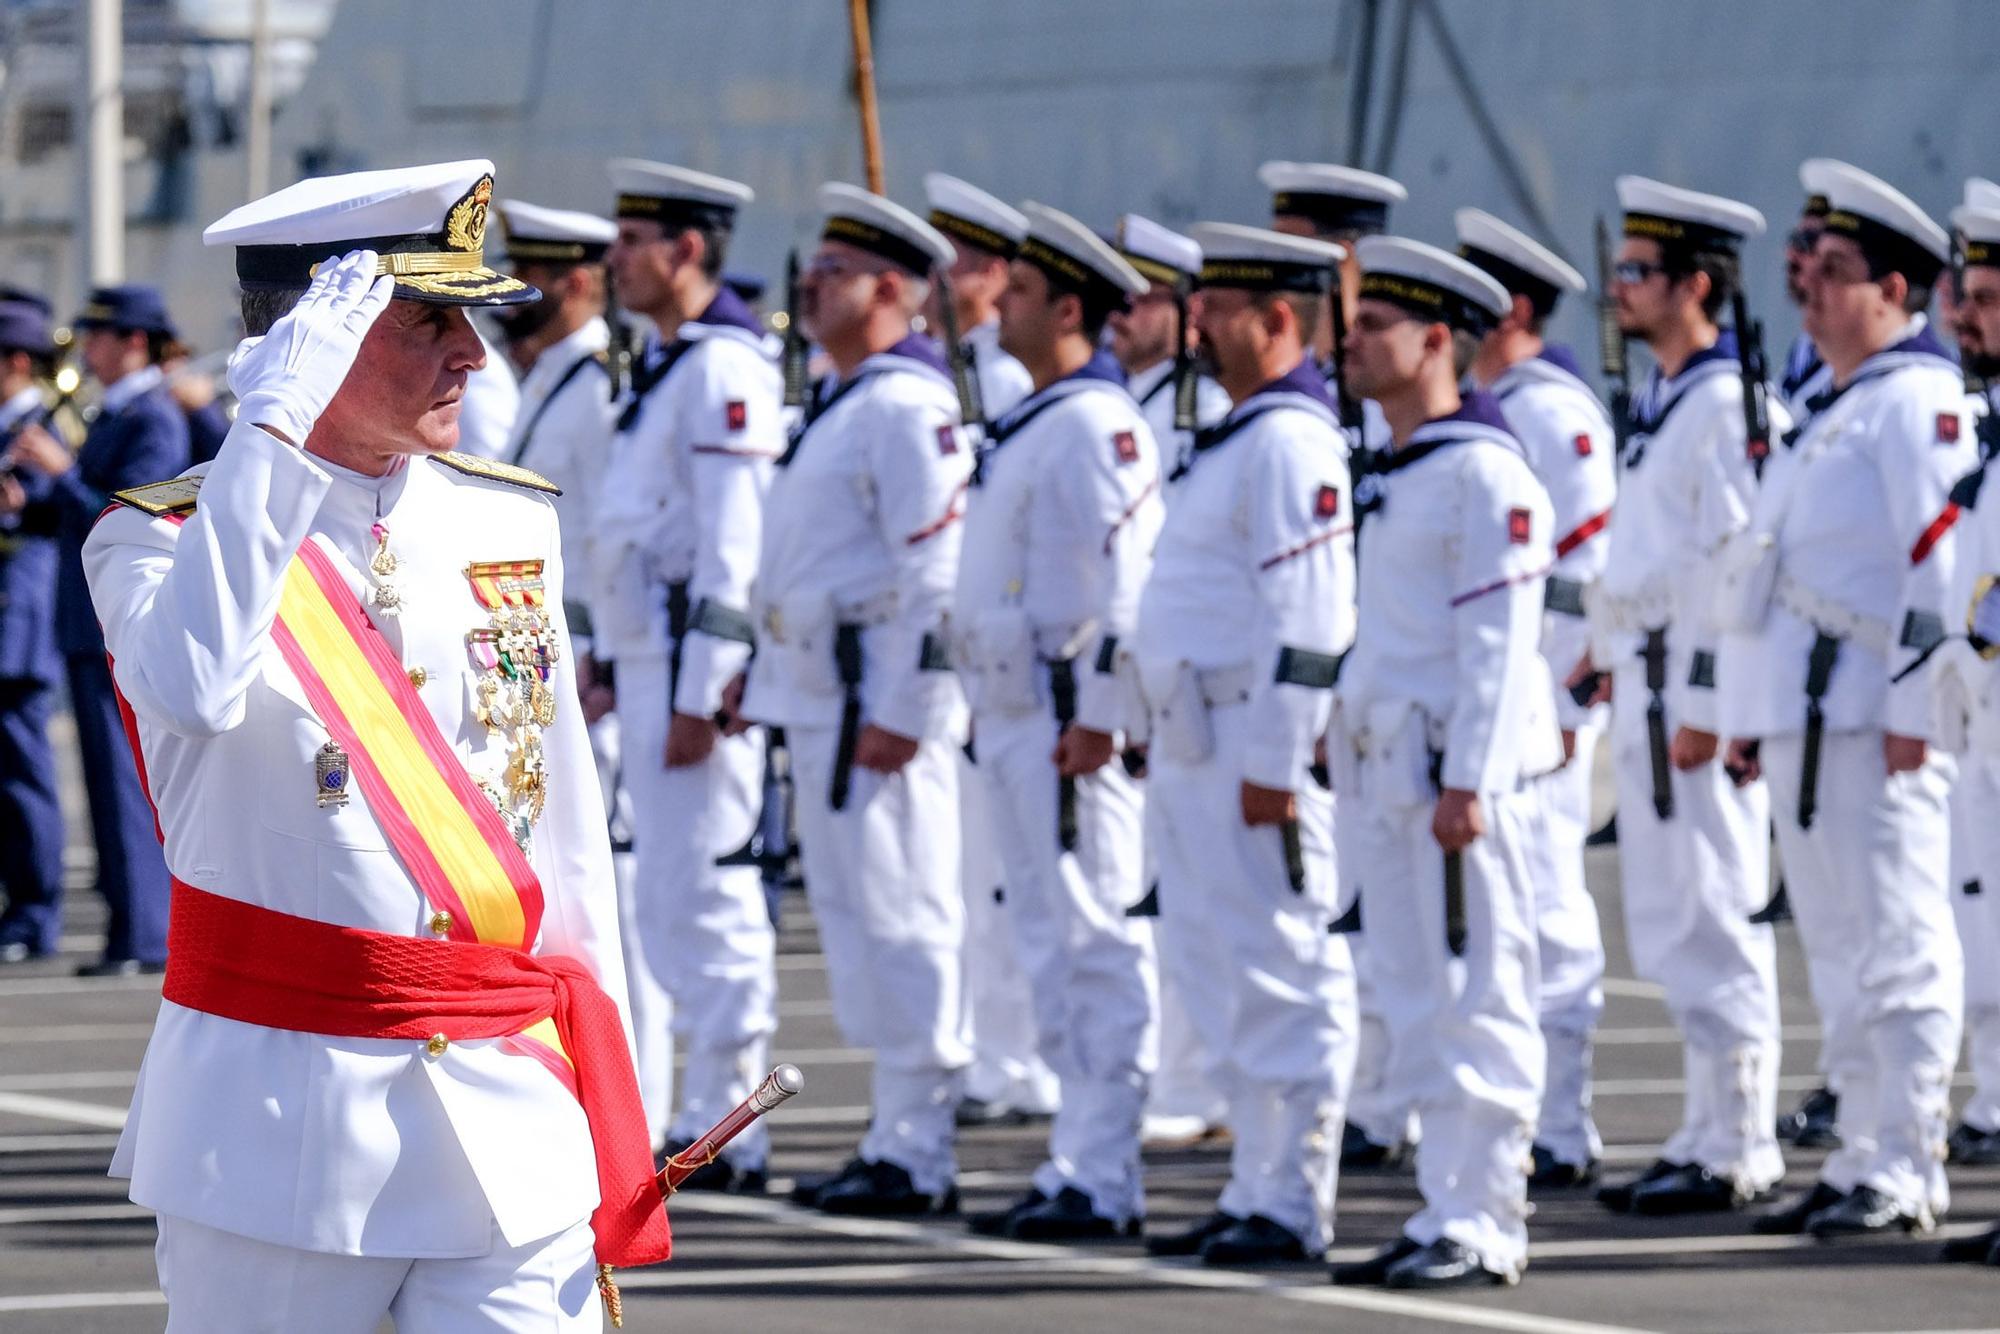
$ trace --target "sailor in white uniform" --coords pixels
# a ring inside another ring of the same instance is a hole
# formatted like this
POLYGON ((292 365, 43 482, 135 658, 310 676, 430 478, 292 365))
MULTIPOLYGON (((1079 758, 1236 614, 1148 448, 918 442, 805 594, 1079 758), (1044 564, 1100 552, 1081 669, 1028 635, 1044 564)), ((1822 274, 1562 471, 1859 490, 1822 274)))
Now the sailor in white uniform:
MULTIPOLYGON (((1774 1135, 1779 1032, 1773 930, 1748 918, 1770 898, 1768 808, 1763 786, 1720 754, 1717 565, 1723 544, 1746 526, 1756 487, 1734 331, 1719 328, 1719 318, 1740 278, 1740 248, 1765 225, 1756 210, 1734 201, 1628 175, 1617 182, 1625 228, 1614 290, 1621 329, 1648 342, 1656 369, 1636 394, 1608 559, 1591 598, 1592 660, 1614 699, 1610 744, 1618 783, 1619 845, 1628 944, 1639 976, 1665 986, 1668 1010, 1683 1035, 1687 1086, 1681 1125, 1640 1177, 1602 1189, 1598 1199, 1612 1210, 1657 1214, 1739 1209, 1769 1191, 1784 1172, 1774 1135)), ((1788 425, 1773 405, 1774 426, 1788 425)))
MULTIPOLYGON (((1995 1022, 1992 971, 1971 961, 1992 957, 2000 938, 2000 830, 1989 816, 2000 796, 2000 620, 2000 493, 1989 490, 1996 417, 1981 395, 1985 411, 1976 422, 1982 463, 1954 485, 1949 499, 1963 510, 1959 523, 1959 555, 1944 617, 1947 637, 1939 649, 1937 670, 1941 730, 1948 730, 1956 713, 1965 733, 1954 794, 1952 902, 1965 958, 1967 1046, 1974 1086, 1948 1143, 1951 1161, 1968 1164, 1992 1163, 2000 1146, 2000 1110, 1994 1092, 2000 1085, 2000 1061, 1982 1030, 1995 1022)), ((1992 384, 2000 378, 2000 210, 1962 206, 1951 220, 1961 239, 1956 328, 1964 372, 1992 384)), ((1943 1259, 2000 1266, 2000 1225, 1944 1243, 1943 1259)))
POLYGON ((1537 1008, 1537 929, 1528 844, 1536 835, 1538 800, 1531 784, 1563 760, 1549 673, 1541 656, 1543 589, 1553 560, 1551 503, 1490 395, 1459 391, 1478 339, 1512 308, 1504 287, 1463 259, 1399 237, 1361 240, 1362 279, 1349 366, 1353 388, 1381 404, 1395 443, 1361 502, 1359 623, 1354 648, 1343 665, 1326 750, 1342 805, 1338 826, 1343 877, 1366 891, 1364 920, 1379 999, 1391 1029, 1392 1081, 1415 1091, 1425 1131, 1415 1161, 1424 1204, 1395 1242, 1368 1260, 1334 1269, 1334 1282, 1426 1288, 1517 1282, 1526 1261, 1526 1173, 1546 1062, 1537 1008))
MULTIPOLYGON (((1112 239, 1121 254, 1147 281, 1147 290, 1110 315, 1107 327, 1109 349, 1127 375, 1127 389, 1139 404, 1160 451, 1162 467, 1171 472, 1189 457, 1197 431, 1216 425, 1232 406, 1227 393, 1203 370, 1194 323, 1201 296, 1194 289, 1201 265, 1201 249, 1189 238, 1133 213, 1120 218, 1112 239), (1192 421, 1182 420, 1191 406, 1192 421)), ((1160 986, 1159 1053, 1141 1138, 1150 1147, 1178 1147, 1197 1142, 1221 1130, 1227 1101, 1203 1072, 1200 1045, 1179 988, 1163 973, 1160 986)), ((1133 912, 1157 921, 1156 871, 1150 847, 1158 838, 1148 837, 1147 894, 1133 912)))
MULTIPOLYGON (((633 372, 595 508, 598 654, 615 662, 617 703, 623 726, 623 777, 632 797, 637 929, 650 972, 672 996, 674 1031, 685 1057, 678 1109, 664 1130, 668 1152, 678 1151, 748 1095, 767 1067, 766 1048, 776 1023, 775 938, 751 846, 762 806, 763 733, 722 736, 723 689, 744 669, 752 647, 751 589, 757 574, 764 494, 783 446, 780 373, 765 352, 760 322, 720 279, 735 218, 753 196, 748 186, 679 167, 621 158, 609 164, 620 230, 607 256, 624 305, 653 323, 661 341, 633 372)), ((696 1188, 762 1190, 769 1138, 760 1123, 693 1179, 696 1188)))
MULTIPOLYGON (((1508 291, 1510 310, 1482 340, 1472 365, 1473 382, 1494 396, 1554 507, 1553 566, 1545 596, 1541 654, 1558 686, 1589 649, 1583 599, 1605 564, 1616 484, 1613 425, 1568 347, 1545 342, 1542 329, 1563 293, 1584 291, 1583 276, 1530 236, 1479 209, 1460 209, 1455 218, 1461 255, 1508 291)), ((1547 1065, 1541 1115, 1535 1138, 1530 1189, 1587 1184, 1595 1177, 1601 1142, 1590 1112, 1593 1039, 1603 1004, 1604 955, 1598 915, 1584 877, 1584 841, 1590 829, 1593 758, 1605 720, 1603 707, 1582 705, 1560 688, 1553 699, 1564 742, 1565 764, 1534 784, 1543 828, 1530 842, 1541 975, 1539 1001, 1547 1065)))
POLYGON ((1940 746, 1932 691, 1961 514, 1947 494, 1978 458, 1960 370, 1921 313, 1949 257, 1948 235, 1902 193, 1847 163, 1821 162, 1810 186, 1831 205, 1806 280, 1805 326, 1832 370, 1831 398, 1772 463, 1749 528, 1728 553, 1723 605, 1730 625, 1747 635, 1749 669, 1728 677, 1724 722, 1739 761, 1755 754, 1770 784, 1777 834, 1809 967, 1816 978, 1834 969, 1853 980, 1840 1011, 1821 1011, 1829 1064, 1838 1081, 1840 1147, 1823 1163, 1817 1185, 1759 1223, 1760 1229, 1831 1237, 1862 1232, 1927 1230, 1949 1204, 1943 1165, 1949 1091, 1963 1021, 1963 964, 1950 907, 1948 794, 1956 767, 1940 746))
POLYGON ((1040 1051, 1061 1082, 1062 1098, 1032 1190, 1014 1207, 972 1220, 975 1231, 1024 1239, 1070 1240, 1136 1233, 1144 1212, 1140 1162, 1141 1118, 1154 1057, 1156 997, 1151 931, 1128 913, 1142 895, 1142 793, 1123 760, 1126 698, 1119 679, 1162 517, 1160 453, 1115 360, 1096 346, 1108 316, 1145 289, 1146 280, 1091 230, 1067 215, 1034 203, 1023 206, 1030 225, 1001 302, 1001 345, 1030 369, 1036 389, 990 428, 969 495, 953 620, 956 650, 1009 887, 1005 916, 1029 981, 1040 1051))
POLYGON ((1148 801, 1155 804, 1162 962, 1182 989, 1235 1134, 1230 1175, 1213 1214, 1183 1232, 1149 1238, 1153 1254, 1198 1254, 1209 1264, 1250 1264, 1320 1255, 1332 1236, 1335 1142, 1354 1054, 1354 981, 1345 939, 1329 933, 1335 910, 1331 795, 1313 772, 1316 738, 1324 731, 1337 656, 1352 638, 1351 496, 1335 411, 1305 346, 1342 252, 1332 244, 1229 224, 1200 224, 1192 234, 1204 252, 1202 339, 1235 406, 1220 425, 1202 434, 1177 479, 1131 649, 1149 718, 1148 801))
POLYGON ((837 1022, 848 1041, 874 1055, 871 1121, 855 1158, 833 1179, 800 1182, 793 1198, 832 1213, 919 1214, 956 1209, 953 1115, 970 1055, 962 1024, 963 897, 960 891, 957 753, 965 738, 965 707, 950 661, 947 619, 957 575, 963 506, 974 459, 947 364, 936 344, 910 330, 934 274, 952 263, 950 243, 922 219, 883 197, 838 183, 821 188, 822 236, 801 278, 805 331, 824 349, 835 371, 819 385, 770 494, 757 593, 759 644, 742 702, 743 716, 785 729, 793 760, 797 823, 810 903, 820 928, 837 1022))
MULTIPOLYGON (((977 745, 960 760, 963 877, 966 900, 965 991, 974 1057, 956 1116, 961 1126, 1002 1123, 1053 1114, 1061 1098, 1056 1076, 1038 1052, 1033 1000, 1008 921, 1004 868, 996 842, 990 787, 976 764, 977 745)), ((934 284, 926 310, 927 329, 941 342, 956 328, 960 355, 972 368, 974 428, 980 431, 1018 404, 1032 388, 1027 370, 998 344, 998 301, 1006 285, 1009 266, 1027 232, 1027 219, 1017 208, 956 177, 934 171, 924 177, 930 223, 951 242, 955 257, 945 283, 934 284)))

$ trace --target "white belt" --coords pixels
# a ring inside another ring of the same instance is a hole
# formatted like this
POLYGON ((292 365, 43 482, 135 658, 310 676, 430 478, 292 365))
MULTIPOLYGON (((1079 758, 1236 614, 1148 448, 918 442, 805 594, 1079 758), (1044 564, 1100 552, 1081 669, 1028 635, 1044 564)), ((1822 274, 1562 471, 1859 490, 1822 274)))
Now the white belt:
POLYGON ((1649 584, 1633 595, 1622 595, 1609 592, 1601 581, 1585 586, 1584 601, 1588 621, 1599 634, 1637 633, 1662 627, 1673 619, 1673 598, 1670 586, 1658 583, 1649 584))
MULTIPOLYGON (((865 628, 884 624, 895 617, 898 606, 898 593, 891 589, 852 606, 836 608, 834 620, 835 625, 857 625, 865 628)), ((763 609, 759 622, 764 633, 772 643, 784 645, 787 641, 781 609, 773 603, 763 609)))
POLYGON ((1888 623, 1870 615, 1853 611, 1821 595, 1789 575, 1780 573, 1774 594, 1775 602, 1825 635, 1886 653, 1890 647, 1891 629, 1888 623))
POLYGON ((1257 682, 1257 673, 1251 664, 1244 664, 1210 670, 1197 670, 1196 677, 1204 704, 1211 708, 1248 702, 1257 682))

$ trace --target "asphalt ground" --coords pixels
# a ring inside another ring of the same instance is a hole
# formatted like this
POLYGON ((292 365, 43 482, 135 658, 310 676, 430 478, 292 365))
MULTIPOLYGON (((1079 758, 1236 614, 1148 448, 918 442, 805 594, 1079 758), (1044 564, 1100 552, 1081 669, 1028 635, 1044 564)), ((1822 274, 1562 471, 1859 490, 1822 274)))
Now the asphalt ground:
MULTIPOLYGON (((788 895, 780 948, 781 1023, 775 1054, 806 1072, 807 1092, 774 1114, 774 1195, 767 1199, 681 1195, 674 1204, 676 1258, 666 1267, 623 1273, 628 1329, 639 1331, 819 1330, 829 1334, 1120 1327, 1156 1334, 1345 1329, 1420 1334, 1449 1329, 1595 1334, 1623 1331, 1910 1331, 2000 1329, 2000 1270, 1936 1264, 1937 1241, 2000 1217, 2000 1168, 1953 1169, 1954 1211, 1937 1237, 1831 1244, 1750 1235, 1742 1215, 1654 1221, 1609 1216, 1584 1193, 1540 1201, 1531 1224, 1531 1268, 1520 1287, 1430 1296, 1331 1288, 1321 1264, 1233 1272, 1147 1258, 1135 1242, 1066 1247, 983 1240, 948 1219, 918 1223, 830 1219, 781 1202, 793 1175, 837 1167, 852 1151, 866 1115, 868 1060, 842 1043, 831 1018, 822 966, 804 900, 788 895)), ((153 1280, 154 1223, 105 1173, 158 1000, 158 979, 82 982, 67 974, 100 947, 101 907, 88 891, 88 851, 73 852, 71 921, 63 958, 0 970, 0 1332, 12 1334, 135 1334, 162 1329, 166 1310, 153 1280)), ((1615 851, 1592 850, 1588 866, 1612 953, 1597 1063, 1596 1109, 1612 1176, 1641 1168, 1676 1122, 1681 1087, 1679 1049, 1656 988, 1633 979, 1623 949, 1615 851)), ((1418 1197, 1405 1170, 1344 1173, 1333 1259, 1357 1258, 1395 1237, 1418 1197)), ((966 1210, 999 1207, 1019 1195, 1038 1156, 1040 1129, 1026 1126, 966 1132, 959 1148, 966 1210)), ((1168 1229, 1207 1213, 1224 1177, 1224 1147, 1149 1154, 1150 1223, 1168 1229)), ((1817 1040, 1794 930, 1780 928, 1785 1021, 1783 1103, 1813 1085, 1817 1040)), ((1810 1184, 1818 1155, 1793 1153, 1788 1185, 1810 1184)))

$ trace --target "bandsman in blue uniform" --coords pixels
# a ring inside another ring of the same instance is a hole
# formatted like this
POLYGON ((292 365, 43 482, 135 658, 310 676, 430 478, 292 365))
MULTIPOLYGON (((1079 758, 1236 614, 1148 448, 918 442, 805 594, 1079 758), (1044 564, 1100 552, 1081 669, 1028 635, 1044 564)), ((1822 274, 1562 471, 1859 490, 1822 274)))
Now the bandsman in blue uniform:
POLYGON ((9 455, 23 475, 35 474, 38 496, 23 511, 25 523, 52 525, 58 541, 57 642, 63 656, 82 757, 98 863, 98 888, 111 910, 105 956, 79 970, 86 977, 161 970, 165 961, 169 880, 155 834, 154 818, 127 741, 100 628, 84 583, 83 542, 114 492, 171 478, 191 462, 187 418, 164 386, 160 361, 175 331, 161 296, 152 287, 129 285, 97 289, 74 321, 85 371, 102 387, 101 408, 75 455, 44 427, 30 424, 17 433, 9 455))

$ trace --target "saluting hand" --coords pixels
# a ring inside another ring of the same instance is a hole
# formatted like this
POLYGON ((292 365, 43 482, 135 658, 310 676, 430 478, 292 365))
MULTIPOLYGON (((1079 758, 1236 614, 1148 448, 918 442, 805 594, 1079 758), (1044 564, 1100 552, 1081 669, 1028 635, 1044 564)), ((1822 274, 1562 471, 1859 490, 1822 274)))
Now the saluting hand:
POLYGON ((239 402, 238 419, 254 423, 285 442, 302 446, 317 420, 348 376, 369 330, 394 297, 394 277, 375 274, 379 256, 373 250, 360 250, 324 262, 297 304, 261 338, 244 339, 233 355, 227 379, 239 402))

